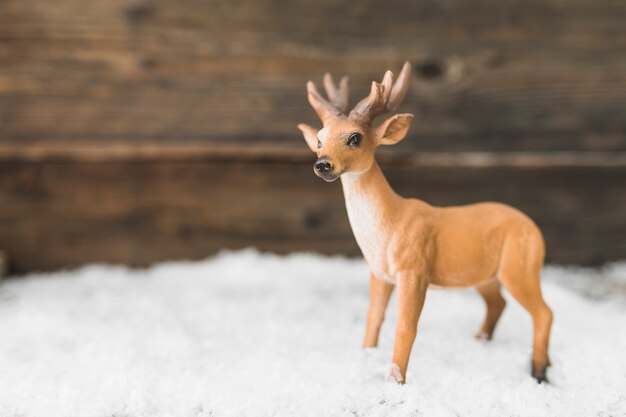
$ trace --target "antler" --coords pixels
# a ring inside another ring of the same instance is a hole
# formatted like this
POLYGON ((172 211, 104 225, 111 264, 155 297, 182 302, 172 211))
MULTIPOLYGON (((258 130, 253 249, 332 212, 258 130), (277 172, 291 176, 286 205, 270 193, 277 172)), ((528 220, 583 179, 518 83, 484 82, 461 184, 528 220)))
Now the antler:
POLYGON ((326 92, 329 99, 334 106, 344 114, 348 111, 348 100, 349 96, 348 85, 348 77, 346 76, 342 77, 339 83, 339 89, 335 83, 330 73, 325 73, 323 81, 326 92))
POLYGON ((361 100, 350 113, 349 117, 353 119, 358 119, 370 123, 378 116, 385 113, 395 111, 399 106, 406 95, 408 90, 411 71, 411 65, 407 60, 404 65, 395 83, 393 83, 393 75, 390 70, 386 72, 381 83, 373 82, 369 96, 361 100))
POLYGON ((308 98, 309 102, 316 112, 324 125, 330 119, 344 116, 347 110, 348 104, 348 77, 344 77, 340 80, 339 87, 335 84, 331 75, 326 72, 323 82, 329 101, 323 98, 312 81, 307 82, 308 98))

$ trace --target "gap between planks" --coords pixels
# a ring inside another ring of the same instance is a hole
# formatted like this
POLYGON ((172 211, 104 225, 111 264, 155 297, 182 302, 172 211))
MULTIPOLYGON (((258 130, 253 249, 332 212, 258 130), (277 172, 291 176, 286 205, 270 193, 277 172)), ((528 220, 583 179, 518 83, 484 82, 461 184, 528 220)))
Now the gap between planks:
MULTIPOLYGON (((146 162, 234 162, 295 164, 312 163, 315 157, 308 149, 275 145, 157 144, 112 144, 102 145, 98 144, 57 143, 53 144, 30 144, 26 145, 0 144, 0 163, 15 162, 93 163, 146 162)), ((508 152, 411 152, 388 150, 384 150, 378 153, 378 161, 383 165, 444 168, 450 167, 487 168, 495 167, 532 168, 577 167, 617 168, 626 167, 626 152, 578 151, 508 152)))

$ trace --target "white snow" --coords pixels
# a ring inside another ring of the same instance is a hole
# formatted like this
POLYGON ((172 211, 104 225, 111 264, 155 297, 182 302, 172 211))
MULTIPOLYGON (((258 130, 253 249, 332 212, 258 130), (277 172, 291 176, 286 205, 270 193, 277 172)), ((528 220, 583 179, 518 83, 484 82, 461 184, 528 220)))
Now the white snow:
POLYGON ((399 386, 386 381, 393 342, 395 304, 391 305, 378 350, 361 351, 368 295, 368 271, 363 261, 303 254, 281 257, 247 251, 225 253, 203 262, 167 263, 143 271, 109 266, 89 266, 76 271, 32 275, 7 281, 0 287, 0 417, 139 416, 523 416, 626 416, 626 296, 600 292, 589 282, 608 282, 614 293, 626 287, 626 263, 616 264, 599 272, 586 269, 547 267, 544 274, 544 294, 555 313, 551 352, 550 385, 537 385, 529 374, 531 323, 527 314, 507 294, 508 306, 491 343, 473 339, 485 312, 482 301, 473 290, 429 291, 408 373, 408 385, 399 386))

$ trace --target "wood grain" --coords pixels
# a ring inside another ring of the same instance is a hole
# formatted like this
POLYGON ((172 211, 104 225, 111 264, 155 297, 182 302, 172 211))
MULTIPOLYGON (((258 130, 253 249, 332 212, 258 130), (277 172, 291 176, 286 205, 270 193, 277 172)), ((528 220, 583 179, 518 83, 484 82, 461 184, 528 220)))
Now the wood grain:
MULTIPOLYGON (((175 259, 201 259, 224 248, 258 247, 263 250, 284 253, 295 251, 359 254, 347 221, 340 183, 326 184, 313 175, 310 162, 183 160, 162 161, 145 159, 141 161, 58 162, 0 161, 0 246, 8 251, 14 272, 57 269, 93 262, 110 262, 141 266, 157 261, 175 259)), ((623 258, 626 254, 626 224, 623 220, 626 207, 626 166, 584 166, 554 167, 543 165, 509 166, 505 164, 490 166, 430 166, 385 164, 384 169, 391 183, 402 195, 419 197, 435 205, 454 205, 486 200, 502 201, 521 208, 537 221, 546 235, 549 262, 595 264, 623 258)))
POLYGON ((398 69, 406 58, 415 64, 415 76, 403 110, 417 114, 409 139, 400 146, 405 151, 570 151, 575 150, 626 151, 626 3, 620 0, 471 1, 435 2, 428 0, 349 3, 269 0, 247 2, 184 0, 175 2, 134 0, 82 1, 7 0, 0 2, 0 141, 17 143, 50 141, 146 143, 223 143, 268 144, 296 148, 303 147, 295 125, 300 122, 318 123, 305 100, 304 85, 307 79, 320 80, 324 71, 352 76, 353 101, 365 94, 371 80, 380 78, 386 68, 398 69))
POLYGON ((8 262, 4 251, 0 250, 0 282, 1 284, 3 278, 6 274, 8 270, 8 262))
POLYGON ((367 93, 370 81, 410 60, 414 65, 414 78, 402 110, 416 115, 408 139, 379 155, 392 183, 405 195, 415 195, 440 206, 495 199, 520 207, 536 219, 546 233, 550 262, 594 264, 625 257, 626 111, 626 3, 622 0, 580 0, 364 1, 345 3, 333 1, 121 0, 1 0, 0 5, 0 246, 7 252, 15 272, 56 269, 96 261, 145 265, 158 260, 204 257, 224 247, 254 246, 282 253, 299 250, 357 254, 338 184, 324 184, 311 174, 312 157, 295 125, 302 122, 320 125, 306 101, 304 84, 309 78, 320 82, 324 71, 351 76, 352 103, 367 93))

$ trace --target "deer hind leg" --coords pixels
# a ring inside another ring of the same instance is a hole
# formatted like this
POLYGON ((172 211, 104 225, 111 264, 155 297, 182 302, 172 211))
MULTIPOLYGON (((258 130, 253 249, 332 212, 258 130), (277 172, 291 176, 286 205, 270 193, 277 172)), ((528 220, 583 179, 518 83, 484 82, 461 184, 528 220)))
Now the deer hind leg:
POLYGON ((363 348, 372 348, 378 346, 379 333, 385 316, 385 312, 394 288, 394 285, 376 278, 372 273, 370 280, 370 302, 366 328, 365 338, 363 344, 363 348))
POLYGON ((547 368, 550 364, 548 352, 549 341, 553 315, 551 310, 544 301, 540 286, 540 273, 543 262, 543 240, 537 240, 537 236, 527 234, 518 237, 512 236, 505 245, 501 261, 499 276, 502 283, 514 298, 528 311, 532 318, 534 335, 533 340, 533 348, 531 368, 531 374, 539 383, 547 381, 547 368))
POLYGON ((485 301, 486 307, 486 315, 479 331, 476 335, 476 338, 484 340, 491 340, 497 323, 506 305, 506 302, 501 293, 501 285, 499 281, 495 279, 479 284, 476 289, 485 301))

